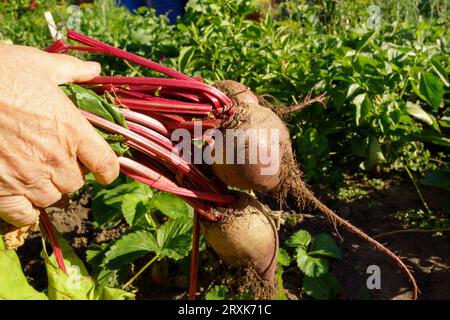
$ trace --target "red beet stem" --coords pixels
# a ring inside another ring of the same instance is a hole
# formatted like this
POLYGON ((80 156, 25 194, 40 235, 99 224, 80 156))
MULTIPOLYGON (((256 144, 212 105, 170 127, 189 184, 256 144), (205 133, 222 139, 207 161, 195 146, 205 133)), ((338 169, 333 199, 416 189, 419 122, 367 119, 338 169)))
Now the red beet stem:
POLYGON ((212 109, 211 105, 203 104, 198 104, 183 102, 162 98, 154 97, 148 98, 144 100, 142 99, 126 98, 121 97, 116 99, 115 103, 118 105, 124 105, 128 107, 133 110, 152 111, 157 112, 161 112, 181 114, 188 114, 207 115, 211 113, 212 109))
POLYGON ((177 185, 172 181, 153 170, 138 163, 130 159, 128 159, 121 157, 119 161, 121 165, 121 171, 128 176, 138 181, 157 189, 181 196, 206 201, 212 202, 216 205, 226 205, 234 203, 235 201, 233 197, 226 195, 184 188, 177 185))
POLYGON ((48 238, 52 247, 55 258, 58 265, 61 270, 66 274, 67 274, 67 272, 62 251, 57 240, 54 227, 47 214, 44 209, 40 209, 40 215, 41 223, 48 238))
POLYGON ((128 129, 104 119, 98 116, 84 110, 79 110, 85 117, 88 120, 95 125, 114 133, 121 135, 127 139, 126 143, 140 151, 151 156, 156 160, 171 164, 186 174, 191 180, 194 183, 203 190, 207 190, 216 191, 216 189, 210 180, 205 177, 200 171, 180 157, 170 151, 155 143, 128 129))

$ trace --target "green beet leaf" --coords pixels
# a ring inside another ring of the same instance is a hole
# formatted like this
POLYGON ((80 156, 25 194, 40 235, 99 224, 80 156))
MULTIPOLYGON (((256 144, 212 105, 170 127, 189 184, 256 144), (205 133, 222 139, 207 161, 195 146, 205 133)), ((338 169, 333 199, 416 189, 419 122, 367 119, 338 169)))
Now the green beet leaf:
POLYGON ((120 289, 107 287, 100 284, 90 276, 82 261, 76 255, 68 243, 58 234, 58 241, 64 256, 65 265, 67 270, 67 275, 58 267, 54 255, 49 256, 45 248, 42 252, 42 255, 45 260, 45 264, 48 278, 48 288, 47 292, 49 299, 58 300, 127 300, 134 299, 134 294, 120 289))
POLYGON ((26 277, 23 272, 20 261, 15 251, 16 250, 6 250, 2 237, 3 235, 0 221, 0 296, 0 300, 47 300, 48 298, 45 294, 37 291, 28 283, 26 277))

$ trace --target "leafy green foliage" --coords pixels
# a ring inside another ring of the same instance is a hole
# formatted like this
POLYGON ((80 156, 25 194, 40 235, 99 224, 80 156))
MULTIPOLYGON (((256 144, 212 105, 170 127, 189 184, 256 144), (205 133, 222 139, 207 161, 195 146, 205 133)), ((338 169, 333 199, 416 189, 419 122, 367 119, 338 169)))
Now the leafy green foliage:
POLYGON ((228 292, 228 287, 224 285, 215 285, 208 290, 205 295, 205 300, 224 300, 226 299, 226 295, 228 292))
POLYGON ((120 289, 107 287, 99 283, 91 278, 81 259, 77 257, 73 250, 64 238, 58 235, 58 242, 62 250, 67 271, 67 274, 62 271, 56 263, 54 255, 49 256, 44 248, 42 255, 45 259, 48 278, 48 287, 47 294, 50 300, 127 300, 134 299, 134 294, 120 289))
MULTIPOLYGON (((406 21, 381 25, 378 30, 368 29, 364 23, 343 26, 335 31, 322 27, 320 18, 323 13, 331 15, 349 8, 367 18, 367 4, 358 7, 345 1, 332 8, 321 2, 318 7, 307 5, 300 1, 284 2, 276 15, 263 17, 258 21, 247 19, 245 13, 254 12, 254 3, 250 1, 231 2, 227 1, 198 0, 190 2, 184 22, 177 27, 184 36, 180 62, 185 71, 212 81, 226 78, 240 80, 260 94, 269 94, 286 104, 295 103, 310 91, 316 94, 327 92, 328 98, 326 109, 316 104, 288 117, 295 148, 308 180, 326 182, 331 185, 341 182, 341 168, 352 171, 362 170, 368 172, 376 169, 401 170, 405 164, 417 171, 424 172, 434 166, 429 160, 429 150, 436 150, 435 146, 448 147, 446 133, 441 130, 442 109, 445 104, 448 87, 448 36, 445 23, 440 20, 427 20, 413 25, 406 21), (193 50, 195 59, 190 59, 193 50)), ((328 16, 330 25, 338 23, 328 16)), ((378 3, 384 8, 386 3, 378 3)))
POLYGON ((396 212, 395 216, 404 226, 408 228, 431 229, 450 228, 450 220, 447 216, 439 215, 435 213, 428 213, 421 209, 407 209, 396 212))
MULTIPOLYGON (((201 76, 210 82, 226 78, 241 81, 260 94, 270 94, 285 104, 295 104, 310 92, 314 94, 327 93, 326 108, 316 104, 287 117, 298 158, 309 182, 319 181, 330 186, 341 186, 342 171, 370 173, 375 170, 403 170, 404 165, 420 173, 437 168, 436 163, 429 160, 436 157, 444 163, 448 162, 448 116, 445 112, 448 102, 449 44, 448 25, 448 6, 443 6, 441 0, 434 0, 432 6, 398 4, 392 1, 374 1, 383 12, 381 24, 376 30, 368 28, 366 22, 371 14, 367 9, 370 3, 365 0, 332 2, 328 1, 292 1, 280 3, 278 10, 257 16, 258 1, 191 0, 186 7, 186 14, 175 29, 168 25, 165 16, 157 17, 152 9, 141 8, 135 15, 115 6, 112 0, 101 0, 80 6, 80 32, 176 68, 188 74, 201 76)), ((45 0, 38 0, 39 8, 31 10, 25 0, 8 1, 0 16, 0 32, 4 41, 43 47, 51 43, 43 16, 45 10, 55 11, 45 0)), ((93 57, 102 62, 105 74, 127 74, 131 75, 152 74, 138 67, 128 65, 113 58, 99 55, 93 57)), ((71 1, 61 1, 54 15, 60 23, 72 13, 66 8, 71 1)))
MULTIPOLYGON (((110 103, 103 97, 98 96, 95 92, 75 84, 66 84, 61 87, 66 95, 71 99, 75 106, 81 109, 97 115, 109 121, 120 125, 127 128, 125 119, 118 107, 110 103)), ((128 146, 124 144, 125 138, 120 135, 110 133, 101 129, 96 129, 100 134, 110 145, 113 150, 119 155, 129 154, 129 150, 128 146)))
POLYGON ((110 227, 117 225, 124 217, 130 226, 136 224, 150 209, 153 192, 150 187, 125 177, 123 183, 110 185, 96 193, 92 205, 92 212, 97 226, 110 227))
POLYGON ((138 230, 124 235, 113 244, 106 253, 103 262, 109 265, 117 267, 131 262, 149 252, 155 253, 159 258, 167 257, 178 260, 186 256, 190 249, 191 239, 189 233, 193 224, 186 219, 181 218, 168 221, 156 230, 156 234, 146 230, 138 230))
POLYGON ((310 248, 309 255, 319 255, 326 256, 331 258, 342 259, 342 254, 340 250, 330 235, 326 234, 320 234, 315 237, 313 242, 310 248))
MULTIPOLYGON (((326 234, 320 234, 314 237, 306 230, 299 230, 284 241, 286 245, 295 249, 294 253, 294 257, 298 267, 304 273, 303 286, 306 293, 311 296, 317 299, 329 299, 334 297, 340 292, 340 286, 338 281, 329 271, 329 263, 328 258, 342 259, 342 253, 330 235, 326 234)), ((290 258, 288 254, 285 250, 280 250, 279 259, 279 265, 288 266, 290 258)))
MULTIPOLYGON (((48 287, 45 294, 37 291, 28 283, 26 278, 22 271, 19 259, 14 250, 5 250, 4 244, 2 238, 0 237, 0 269, 9 271, 0 273, 0 280, 2 284, 0 287, 0 299, 17 300, 106 300, 115 300, 134 299, 134 294, 118 289, 106 286, 92 279, 89 275, 82 261, 76 255, 68 243, 58 234, 58 242, 63 252, 67 274, 61 271, 56 262, 54 255, 48 256, 45 246, 41 254, 45 261, 45 267, 47 271, 48 283, 48 287)), ((2 235, 1 227, 0 229, 0 236, 2 235)))
POLYGON ((180 218, 193 218, 193 208, 188 205, 184 201, 179 198, 175 197, 171 194, 159 192, 153 199, 152 204, 160 211, 167 216, 173 219, 180 218))
POLYGON ((148 186, 120 175, 117 180, 107 187, 101 187, 91 178, 87 180, 91 186, 94 197, 92 208, 93 215, 96 225, 104 228, 116 226, 125 220, 129 226, 128 230, 117 239, 100 245, 91 245, 87 252, 87 260, 93 267, 95 275, 100 283, 116 286, 124 283, 128 276, 129 265, 144 256, 151 254, 159 260, 167 257, 173 261, 180 261, 188 255, 191 249, 193 209, 180 199, 173 195, 153 190, 148 186))
POLYGON ((305 276, 303 283, 304 289, 307 294, 312 297, 318 299, 325 300, 330 299, 336 296, 340 291, 340 286, 339 282, 336 278, 331 272, 326 274, 319 277, 313 277, 305 276))
POLYGON ((3 240, 2 222, 0 222, 0 269, 5 271, 0 273, 0 283, 2 284, 0 287, 0 300, 46 300, 47 296, 43 293, 37 291, 29 284, 23 272, 19 258, 14 250, 6 250, 3 240))

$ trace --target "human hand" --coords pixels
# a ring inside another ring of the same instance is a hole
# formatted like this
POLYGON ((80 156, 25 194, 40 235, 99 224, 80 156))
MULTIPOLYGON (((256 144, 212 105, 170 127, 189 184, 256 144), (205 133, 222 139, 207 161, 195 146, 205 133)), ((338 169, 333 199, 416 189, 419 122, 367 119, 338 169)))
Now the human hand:
POLYGON ((112 182, 119 175, 119 164, 113 151, 59 88, 58 85, 69 82, 81 82, 90 80, 100 74, 100 65, 95 62, 86 62, 67 55, 47 53, 31 47, 8 45, 0 45, 0 218, 18 227, 30 225, 36 222, 39 212, 38 208, 48 207, 60 199, 63 193, 71 193, 82 187, 84 183, 82 164, 94 174, 98 182, 105 184, 112 182))

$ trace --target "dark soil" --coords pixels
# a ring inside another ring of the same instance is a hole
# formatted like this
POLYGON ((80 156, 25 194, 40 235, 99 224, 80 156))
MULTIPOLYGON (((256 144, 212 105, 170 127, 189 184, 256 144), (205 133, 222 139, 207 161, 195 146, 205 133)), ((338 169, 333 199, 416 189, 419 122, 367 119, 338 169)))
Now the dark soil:
MULTIPOLYGON (((361 239, 343 230, 338 230, 343 239, 339 244, 344 254, 343 260, 332 263, 332 271, 340 281, 342 289, 339 299, 411 299, 411 287, 404 273, 390 260, 376 251, 361 239), (378 265, 381 271, 381 290, 367 290, 366 281, 369 275, 366 271, 369 265, 378 265)), ((450 232, 440 236, 433 233, 399 233, 378 239, 389 248, 402 257, 407 265, 411 267, 421 290, 420 299, 450 299, 450 232)), ((378 190, 363 183, 352 181, 370 192, 362 199, 350 201, 338 201, 316 192, 326 204, 340 215, 372 236, 394 230, 403 229, 402 223, 394 217, 396 212, 412 208, 421 208, 422 204, 411 184, 394 178, 386 183, 382 189, 378 190)), ((50 214, 56 227, 72 245, 80 257, 84 258, 87 245, 91 243, 101 243, 117 237, 126 229, 124 225, 108 230, 95 229, 90 218, 90 196, 85 194, 64 209, 51 208, 50 214)), ((156 284, 149 271, 143 274, 135 286, 140 289, 137 295, 138 299, 186 299, 187 279, 186 270, 168 268, 169 276, 156 284)), ((307 207, 303 213, 297 213, 293 210, 282 215, 287 218, 280 233, 280 244, 292 233, 300 229, 306 229, 314 235, 323 232, 337 234, 328 221, 319 213, 307 207)), ((25 245, 18 250, 26 274, 31 284, 41 291, 46 288, 46 276, 43 262, 39 255, 41 248, 41 241, 38 233, 32 233, 25 245)), ((202 262, 207 262, 199 275, 199 291, 203 293, 216 276, 225 269, 211 251, 207 250, 202 253, 202 262)), ((295 267, 286 269, 284 276, 285 291, 289 299, 303 299, 304 295, 301 290, 301 276, 295 267)), ((423 188, 423 195, 434 212, 442 212, 442 204, 443 194, 441 190, 423 188)), ((188 258, 184 263, 188 268, 188 258)), ((138 265, 147 261, 143 259, 138 265)))

